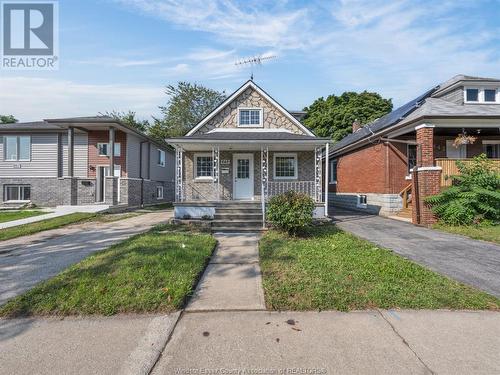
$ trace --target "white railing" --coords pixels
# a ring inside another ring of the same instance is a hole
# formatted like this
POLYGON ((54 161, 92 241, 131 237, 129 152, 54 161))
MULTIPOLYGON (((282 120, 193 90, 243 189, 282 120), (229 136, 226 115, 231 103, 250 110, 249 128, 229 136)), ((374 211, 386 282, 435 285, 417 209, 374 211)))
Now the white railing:
POLYGON ((270 181, 268 184, 268 197, 282 194, 288 191, 294 191, 306 194, 316 201, 317 197, 316 185, 314 181, 270 181))

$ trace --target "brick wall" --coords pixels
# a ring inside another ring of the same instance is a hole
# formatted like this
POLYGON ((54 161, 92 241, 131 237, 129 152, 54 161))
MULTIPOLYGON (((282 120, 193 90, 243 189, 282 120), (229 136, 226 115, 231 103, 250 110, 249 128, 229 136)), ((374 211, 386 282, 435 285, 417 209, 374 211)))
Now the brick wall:
MULTIPOLYGON (((109 166, 109 157, 105 156, 99 156, 97 145, 99 143, 105 143, 109 142, 109 131, 92 131, 88 133, 88 156, 89 168, 88 177, 92 178, 96 178, 97 166, 102 165, 109 166)), ((121 157, 115 157, 115 165, 121 165, 121 177, 127 177, 126 157, 127 143, 126 133, 120 131, 116 131, 115 136, 115 142, 120 143, 120 147, 121 157)))
POLYGON ((416 134, 416 141, 420 148, 419 152, 417 152, 417 165, 426 167, 434 165, 434 128, 430 127, 425 127, 417 129, 416 134))

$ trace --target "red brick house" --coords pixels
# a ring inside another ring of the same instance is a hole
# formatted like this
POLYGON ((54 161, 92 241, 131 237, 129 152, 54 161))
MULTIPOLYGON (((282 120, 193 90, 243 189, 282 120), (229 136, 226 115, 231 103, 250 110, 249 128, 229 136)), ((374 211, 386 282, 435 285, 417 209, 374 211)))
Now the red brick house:
POLYGON ((377 120, 362 127, 353 125, 353 133, 333 145, 330 155, 329 203, 334 206, 364 211, 388 216, 396 215, 411 218, 412 223, 426 225, 434 223, 435 218, 422 199, 434 194, 450 184, 449 176, 457 173, 456 160, 467 160, 483 153, 500 165, 500 79, 483 78, 458 75, 421 95, 408 103, 377 120), (456 139, 461 135, 460 142, 456 139))

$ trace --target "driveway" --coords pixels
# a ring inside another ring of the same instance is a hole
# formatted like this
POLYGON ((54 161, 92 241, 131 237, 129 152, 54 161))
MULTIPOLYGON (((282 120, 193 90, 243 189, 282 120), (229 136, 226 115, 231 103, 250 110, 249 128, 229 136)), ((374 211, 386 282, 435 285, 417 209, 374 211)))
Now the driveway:
POLYGON ((485 291, 500 298, 500 246, 487 242, 474 240, 463 236, 446 233, 413 225, 405 222, 362 213, 334 208, 332 211, 338 227, 357 236, 368 240, 440 273, 485 291))
POLYGON ((172 215, 172 211, 159 211, 152 213, 146 214, 123 220, 107 223, 86 223, 48 231, 7 241, 0 241, 0 305, 4 303, 9 299, 22 293, 42 281, 54 276, 66 268, 93 253, 107 248, 132 236, 146 231, 156 224, 167 222, 172 215))

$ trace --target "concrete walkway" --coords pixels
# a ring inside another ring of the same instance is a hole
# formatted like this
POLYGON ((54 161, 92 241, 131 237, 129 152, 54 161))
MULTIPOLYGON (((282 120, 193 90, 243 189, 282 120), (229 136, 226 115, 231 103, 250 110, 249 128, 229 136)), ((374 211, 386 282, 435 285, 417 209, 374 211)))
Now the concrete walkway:
POLYGON ((57 217, 64 216, 70 214, 79 212, 88 213, 95 213, 103 211, 110 207, 107 205, 91 205, 87 206, 58 206, 49 213, 32 217, 0 223, 0 229, 10 228, 17 226, 36 222, 57 217))
POLYGON ((74 225, 5 241, 0 241, 0 305, 4 303, 9 299, 18 295, 31 288, 39 282, 54 276, 72 264, 81 260, 94 252, 102 250, 114 244, 122 241, 134 235, 147 231, 153 226, 160 223, 166 223, 172 215, 172 211, 158 211, 156 212, 142 215, 131 218, 108 223, 97 223, 97 222, 74 225))
POLYGON ((400 255, 457 280, 483 290, 500 298, 500 246, 493 243, 475 240, 465 237, 416 226, 411 224, 382 217, 334 208, 332 211, 338 227, 393 251, 400 255))
POLYGON ((258 247, 259 235, 254 233, 244 234, 231 234, 215 234, 218 244, 215 252, 197 287, 194 295, 187 306, 186 311, 240 310, 264 310, 265 306, 259 262, 258 247))

